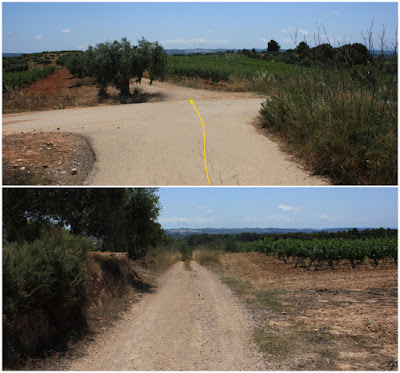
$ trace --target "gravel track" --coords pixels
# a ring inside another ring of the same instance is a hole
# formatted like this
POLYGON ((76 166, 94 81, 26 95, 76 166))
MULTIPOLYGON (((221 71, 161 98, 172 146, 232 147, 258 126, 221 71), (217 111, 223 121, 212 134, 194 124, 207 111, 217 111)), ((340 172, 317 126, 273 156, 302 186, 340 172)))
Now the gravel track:
POLYGON ((260 358, 250 345, 251 321, 245 310, 235 301, 231 293, 213 273, 196 263, 191 263, 192 270, 185 269, 183 262, 179 262, 160 278, 157 293, 146 295, 141 302, 132 307, 116 325, 103 333, 89 347, 85 356, 72 362, 69 370, 184 370, 188 371, 197 370, 221 371, 228 370, 256 370, 261 368, 262 363, 260 358))
POLYGON ((256 131, 252 124, 257 117, 262 99, 248 93, 223 92, 183 87, 167 83, 155 83, 151 86, 143 82, 141 87, 150 94, 154 94, 163 101, 134 104, 11 114, 3 115, 3 133, 42 131, 56 131, 71 132, 84 135, 89 138, 96 154, 96 162, 93 170, 86 181, 85 185, 134 185, 138 186, 185 185, 207 185, 203 154, 203 133, 199 118, 189 99, 193 100, 204 122, 206 134, 206 145, 207 167, 211 185, 324 185, 330 182, 309 174, 280 151, 278 145, 256 131))

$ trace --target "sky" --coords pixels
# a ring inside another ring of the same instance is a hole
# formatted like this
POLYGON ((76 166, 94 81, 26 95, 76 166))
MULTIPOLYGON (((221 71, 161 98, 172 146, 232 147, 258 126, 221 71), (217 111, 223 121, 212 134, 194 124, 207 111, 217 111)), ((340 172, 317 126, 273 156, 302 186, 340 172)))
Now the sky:
POLYGON ((151 42, 159 41, 165 49, 219 48, 234 49, 266 48, 268 42, 272 39, 277 41, 283 49, 294 48, 293 37, 297 29, 298 41, 306 40, 310 47, 314 45, 315 36, 319 34, 321 43, 329 41, 331 45, 336 46, 346 43, 363 42, 362 34, 374 23, 373 31, 376 49, 380 49, 378 41, 384 24, 387 48, 391 47, 396 35, 398 10, 396 2, 339 2, 335 3, 321 2, 303 3, 299 2, 283 3, 279 2, 265 3, 226 2, 222 3, 210 2, 197 3, 193 2, 141 2, 117 3, 113 2, 89 3, 70 2, 66 3, 58 2, 2 2, 3 38, 2 36, 3 53, 29 53, 45 51, 72 50, 86 50, 88 46, 107 41, 119 40, 126 36, 134 45, 142 36, 151 42))
POLYGON ((398 220, 398 213, 397 188, 393 187, 286 187, 263 187, 259 188, 237 187, 232 188, 198 187, 179 188, 167 187, 161 187, 158 192, 163 209, 158 220, 164 229, 181 228, 249 228, 313 228, 317 229, 346 227, 347 228, 397 228, 398 220))

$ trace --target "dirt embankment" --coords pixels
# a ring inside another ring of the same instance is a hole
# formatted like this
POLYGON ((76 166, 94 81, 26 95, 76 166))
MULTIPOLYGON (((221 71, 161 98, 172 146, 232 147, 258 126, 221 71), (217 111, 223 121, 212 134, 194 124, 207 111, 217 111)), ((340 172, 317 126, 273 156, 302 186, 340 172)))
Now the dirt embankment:
MULTIPOLYGON (((83 354, 86 345, 103 333, 105 333, 128 312, 131 307, 137 303, 147 294, 155 291, 157 279, 163 271, 181 258, 179 253, 150 254, 138 262, 128 259, 126 253, 92 252, 86 260, 86 284, 85 305, 81 312, 83 317, 72 331, 65 335, 65 330, 56 330, 49 315, 50 309, 40 309, 32 307, 16 320, 13 334, 5 342, 6 346, 3 350, 5 354, 4 363, 6 369, 29 370, 66 370, 71 360, 83 354)), ((64 322, 76 322, 73 317, 64 322)))

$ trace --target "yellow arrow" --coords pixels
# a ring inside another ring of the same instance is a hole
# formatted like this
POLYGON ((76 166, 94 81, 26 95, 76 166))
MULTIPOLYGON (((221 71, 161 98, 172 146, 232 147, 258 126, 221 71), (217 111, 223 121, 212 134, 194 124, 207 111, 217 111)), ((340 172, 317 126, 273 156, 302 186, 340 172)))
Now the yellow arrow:
POLYGON ((205 141, 205 130, 203 121, 193 101, 193 100, 190 99, 190 103, 192 104, 196 111, 200 119, 202 125, 203 131, 203 135, 204 159, 205 169, 208 182, 209 185, 210 183, 210 182, 207 169, 206 158, 205 141))

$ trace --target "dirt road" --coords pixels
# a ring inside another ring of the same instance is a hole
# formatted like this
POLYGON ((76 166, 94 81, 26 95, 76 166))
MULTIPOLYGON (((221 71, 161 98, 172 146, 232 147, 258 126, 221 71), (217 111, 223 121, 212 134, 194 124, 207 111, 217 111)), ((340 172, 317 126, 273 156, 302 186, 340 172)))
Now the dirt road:
POLYGON ((96 154, 95 168, 85 183, 90 185, 207 185, 203 154, 203 135, 202 128, 198 115, 189 100, 193 100, 204 122, 206 134, 206 145, 207 167, 211 185, 324 185, 326 181, 310 175, 281 152, 276 144, 257 132, 252 125, 258 113, 262 99, 248 93, 235 93, 186 88, 166 83, 155 82, 151 87, 145 82, 140 86, 151 93, 156 93, 162 101, 134 104, 11 114, 3 115, 3 133, 42 131, 57 131, 72 132, 88 136, 96 154))
POLYGON ((248 339, 251 328, 247 314, 234 300, 229 290, 208 270, 192 261, 190 270, 185 269, 183 261, 174 265, 168 272, 159 279, 159 287, 155 294, 149 294, 138 304, 133 307, 116 325, 105 332, 88 348, 88 354, 72 363, 69 370, 206 370, 213 371, 236 370, 256 370, 262 368, 258 355, 252 350, 248 339))

